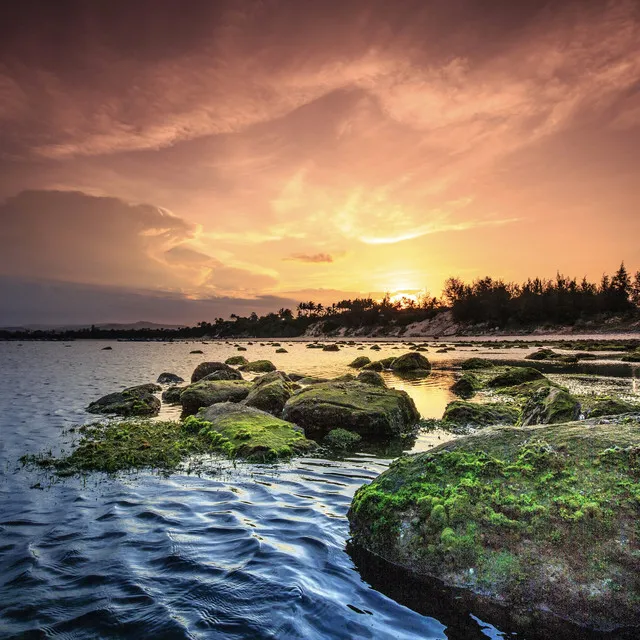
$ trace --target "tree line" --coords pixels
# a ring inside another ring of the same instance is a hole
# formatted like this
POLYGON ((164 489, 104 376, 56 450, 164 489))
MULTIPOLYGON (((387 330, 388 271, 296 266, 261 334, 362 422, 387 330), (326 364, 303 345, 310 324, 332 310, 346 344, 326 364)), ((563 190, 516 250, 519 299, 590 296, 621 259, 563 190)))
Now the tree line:
POLYGON ((95 327, 68 330, 0 331, 0 339, 46 339, 67 340, 87 338, 93 339, 165 340, 182 339, 248 337, 281 338, 301 336, 312 324, 321 323, 322 333, 329 333, 342 329, 405 327, 410 324, 433 318, 444 311, 450 310, 455 321, 490 328, 531 328, 547 325, 574 325, 580 321, 615 318, 634 318, 640 315, 640 270, 632 276, 623 263, 613 275, 603 275, 599 283, 565 277, 558 272, 555 279, 531 279, 519 284, 489 277, 480 278, 468 283, 456 277, 447 278, 440 298, 426 294, 416 297, 393 298, 387 293, 380 301, 369 297, 347 299, 328 305, 311 301, 300 302, 294 310, 286 308, 259 317, 255 312, 246 317, 232 314, 228 320, 220 317, 211 322, 203 321, 194 326, 175 329, 152 328, 136 329, 106 329, 95 327))

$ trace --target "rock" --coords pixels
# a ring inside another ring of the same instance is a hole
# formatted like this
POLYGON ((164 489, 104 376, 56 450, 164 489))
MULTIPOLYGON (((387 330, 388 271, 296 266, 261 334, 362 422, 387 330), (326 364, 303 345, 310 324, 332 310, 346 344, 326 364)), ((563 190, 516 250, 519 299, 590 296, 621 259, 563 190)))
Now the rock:
POLYGON ((370 363, 372 361, 366 356, 360 356, 356 358, 347 366, 354 368, 361 368, 370 363))
POLYGON ((236 349, 238 351, 247 351, 247 348, 241 346, 237 346, 236 349))
POLYGON ((633 404, 613 397, 604 397, 596 400, 588 411, 587 416, 591 418, 616 415, 635 412, 640 412, 640 405, 633 404))
POLYGON ((383 367, 383 369, 391 369, 397 358, 395 357, 387 357, 389 358, 384 358, 378 361, 383 367))
POLYGON ((100 350, 112 350, 112 347, 110 346, 105 346, 107 347, 104 347, 100 350))
POLYGON ((328 382, 307 387, 294 394, 286 404, 283 413, 283 418, 304 427, 306 432, 312 436, 324 434, 337 427, 344 428, 372 438, 386 438, 410 432, 420 417, 413 401, 406 392, 393 389, 381 388, 360 382, 328 382))
POLYGON ((347 373, 340 376, 334 378, 330 381, 339 382, 348 382, 356 380, 356 376, 355 375, 350 373, 347 373))
POLYGON ((362 370, 378 372, 384 370, 384 366, 381 361, 372 361, 362 367, 362 370))
POLYGON ((272 414, 276 416, 280 416, 287 401, 293 393, 294 389, 292 382, 283 372, 275 371, 264 375, 254 381, 254 385, 246 399, 242 402, 246 405, 253 407, 272 414))
POLYGON ((162 401, 168 404, 180 404, 180 399, 181 393, 188 387, 184 386, 172 386, 165 390, 162 394, 162 401))
POLYGON ((374 345, 370 347, 371 350, 375 350, 377 351, 381 350, 381 347, 378 345, 374 345))
POLYGON ((391 368, 394 372, 399 373, 428 372, 432 369, 428 359, 418 352, 408 352, 394 359, 391 368))
POLYGON ((300 381, 306 377, 305 375, 298 373, 290 373, 288 374, 287 374, 289 378, 292 382, 296 382, 300 381))
POLYGON ((338 344, 332 343, 334 344, 330 344, 323 346, 322 350, 325 351, 335 352, 340 351, 340 346, 339 348, 338 344))
POLYGON ((547 348, 542 348, 526 356, 525 359, 530 360, 542 360, 555 359, 560 357, 560 355, 551 349, 547 348))
POLYGON ((513 404, 499 403, 475 403, 457 400, 448 404, 445 410, 442 420, 458 427, 469 428, 480 428, 493 425, 515 425, 518 421, 520 417, 520 412, 513 404))
POLYGON ((271 361, 267 360, 259 360, 257 361, 253 361, 241 366, 239 370, 243 371, 257 373, 266 373, 277 370, 275 366, 271 361))
POLYGON ((184 415, 191 415, 196 413, 200 408, 223 402, 239 402, 245 399, 248 395, 253 385, 251 382, 242 380, 206 381, 201 380, 186 387, 180 397, 184 415))
POLYGON ((359 434, 340 428, 330 430, 321 443, 332 449, 342 451, 352 449, 361 441, 361 437, 359 434))
POLYGON ((361 371, 356 379, 361 383, 368 384, 381 387, 387 387, 386 383, 382 376, 378 372, 374 371, 361 371))
POLYGON ((230 365, 243 365, 248 363, 249 362, 246 357, 245 357, 241 355, 235 355, 237 356, 232 356, 228 358, 225 360, 225 364, 230 365))
POLYGON ((550 386, 540 389, 532 395, 524 407, 522 413, 521 425, 526 426, 540 424, 554 424, 576 420, 580 414, 580 404, 578 400, 565 390, 558 387, 550 386))
POLYGON ((201 411, 197 417, 200 422, 200 428, 213 434, 217 434, 227 441, 225 448, 230 455, 241 457, 254 462, 270 462, 308 452, 316 447, 316 443, 307 439, 302 429, 293 424, 277 418, 270 414, 248 406, 229 403, 223 403, 211 406, 201 411), (209 424, 201 426, 202 422, 209 424))
POLYGON ((190 354, 201 354, 205 353, 203 351, 198 349, 199 350, 192 350, 191 349, 190 354))
POLYGON ((228 380, 242 380, 242 374, 238 371, 234 369, 220 369, 207 374, 198 381, 205 381, 228 380))
POLYGON ((472 372, 465 372, 460 379, 457 380, 450 388, 453 393, 463 398, 467 399, 473 397, 481 385, 477 377, 472 372))
POLYGON ((306 345, 306 348, 311 349, 323 349, 325 345, 324 344, 316 343, 311 343, 306 345))
POLYGON ((461 363, 461 368, 464 370, 475 370, 493 368, 494 366, 491 362, 485 359, 480 358, 476 357, 471 358, 466 360, 461 363))
POLYGON ((283 348, 279 348, 277 349, 276 349, 275 353, 280 353, 278 354, 284 353, 288 353, 287 349, 283 348))
POLYGON ((495 427, 447 443, 428 452, 399 458, 382 475, 356 492, 348 515, 353 543, 423 579, 439 579, 449 586, 463 588, 486 601, 507 607, 511 613, 556 616, 587 628, 607 630, 640 625, 638 516, 637 487, 629 474, 637 478, 640 447, 640 423, 625 421, 609 424, 584 422, 536 427, 495 427))
POLYGON ((111 414, 123 416, 153 416, 158 414, 161 406, 161 401, 153 394, 161 391, 161 386, 150 383, 127 388, 121 392, 117 392, 106 395, 89 404, 86 411, 90 413, 101 414, 111 414))
POLYGON ((329 382, 329 379, 325 378, 316 377, 310 376, 306 376, 296 381, 303 385, 311 385, 324 383, 329 382))
POLYGON ((524 383, 542 379, 544 379, 544 375, 536 369, 525 367, 512 367, 507 369, 502 373, 489 380, 488 386, 494 388, 507 387, 519 385, 524 383))
POLYGON ((199 364, 193 372, 191 378, 192 383, 196 382, 208 375, 216 371, 228 371, 233 373, 237 373, 235 369, 233 369, 227 364, 220 362, 204 362, 199 364))
POLYGON ((172 373, 164 372, 159 375, 157 382, 161 384, 175 384, 183 382, 185 380, 176 374, 172 373))

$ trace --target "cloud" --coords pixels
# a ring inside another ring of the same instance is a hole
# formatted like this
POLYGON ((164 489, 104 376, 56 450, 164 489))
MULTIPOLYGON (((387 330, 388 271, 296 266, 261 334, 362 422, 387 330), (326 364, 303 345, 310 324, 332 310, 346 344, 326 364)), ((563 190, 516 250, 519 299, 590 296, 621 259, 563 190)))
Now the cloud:
POLYGON ((282 259, 285 260, 296 261, 308 263, 332 263, 334 259, 332 255, 327 253, 306 254, 302 253, 296 253, 282 259))

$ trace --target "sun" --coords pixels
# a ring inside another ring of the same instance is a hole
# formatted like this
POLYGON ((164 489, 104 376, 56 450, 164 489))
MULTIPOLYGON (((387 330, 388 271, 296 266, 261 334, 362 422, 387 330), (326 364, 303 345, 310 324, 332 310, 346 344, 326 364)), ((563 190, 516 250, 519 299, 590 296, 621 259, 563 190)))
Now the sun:
POLYGON ((414 294, 410 293, 406 293, 401 291, 399 291, 390 296, 391 303, 402 303, 406 304, 408 302, 418 303, 418 296, 414 294))

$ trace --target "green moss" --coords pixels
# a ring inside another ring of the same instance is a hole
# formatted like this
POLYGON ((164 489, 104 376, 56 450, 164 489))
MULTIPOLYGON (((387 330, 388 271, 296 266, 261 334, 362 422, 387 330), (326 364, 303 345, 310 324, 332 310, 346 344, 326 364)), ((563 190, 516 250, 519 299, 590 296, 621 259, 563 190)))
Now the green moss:
POLYGON ((586 414, 587 412, 588 417, 598 417, 612 415, 617 415, 636 411, 640 411, 640 405, 638 405, 623 401, 617 398, 609 397, 602 397, 590 402, 586 414))
POLYGON ((357 445, 361 440, 361 436, 358 434, 344 429, 338 428, 330 431, 323 439, 323 444, 333 449, 340 450, 346 450, 351 449, 357 445))
POLYGON ((225 360, 225 364, 230 365, 241 365, 248 364, 248 360, 244 356, 238 355, 236 356, 232 356, 228 358, 225 360))
POLYGON ((361 368, 370 363, 372 361, 366 356, 360 356, 356 358, 349 364, 349 367, 356 368, 361 368))
POLYGON ((240 369, 244 371, 256 373, 265 373, 277 370, 275 366, 271 361, 267 360, 259 360, 257 361, 253 361, 241 366, 240 369))
POLYGON ((470 398, 474 396, 477 390, 481 388, 481 382, 475 374, 471 372, 465 372, 451 387, 451 391, 455 394, 463 398, 470 398))
POLYGON ((609 591, 601 596, 621 617, 639 612, 631 597, 640 553, 640 522, 637 517, 640 507, 640 423, 631 420, 612 424, 590 424, 578 423, 526 428, 495 427, 449 443, 429 452, 398 459, 386 472, 356 492, 348 515, 355 542, 418 574, 438 576, 459 586, 464 584, 504 602, 526 600, 529 606, 537 599, 557 613, 569 617, 591 583, 609 579, 629 586, 612 605, 609 591), (561 566, 563 581, 556 586, 545 579, 561 566))

